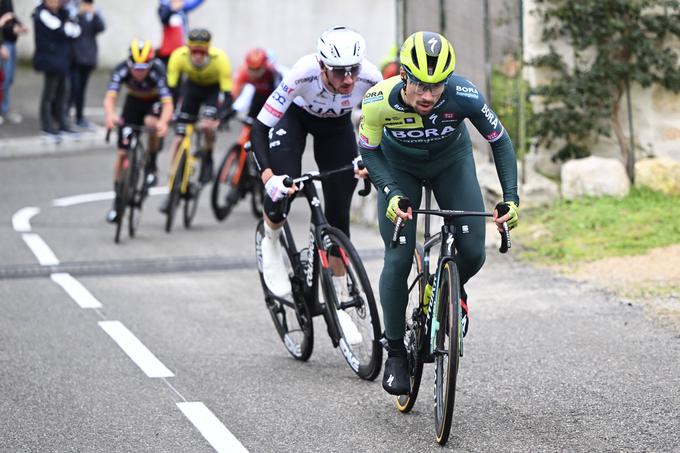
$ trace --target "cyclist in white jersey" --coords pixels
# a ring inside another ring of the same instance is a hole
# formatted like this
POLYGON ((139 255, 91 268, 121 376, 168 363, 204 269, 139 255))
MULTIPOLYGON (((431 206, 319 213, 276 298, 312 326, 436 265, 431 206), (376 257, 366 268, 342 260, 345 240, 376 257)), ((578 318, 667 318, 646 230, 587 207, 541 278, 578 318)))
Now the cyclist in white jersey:
MULTIPOLYGON (((358 155, 356 139, 350 117, 351 109, 360 104, 364 93, 383 78, 375 65, 365 59, 365 40, 358 32, 345 27, 334 27, 322 33, 318 40, 317 53, 304 56, 293 66, 276 89, 269 97, 258 115, 251 133, 253 149, 268 196, 264 202, 265 236, 262 242, 263 274, 267 286, 275 295, 284 296, 292 291, 284 265, 282 251, 279 241, 280 229, 287 214, 282 205, 285 197, 294 193, 295 189, 284 187, 283 180, 288 176, 295 178, 301 174, 301 161, 308 133, 314 137, 314 156, 320 172, 331 170, 353 162, 358 155)), ((350 203, 357 182, 352 174, 341 173, 325 180, 322 185, 325 203, 325 213, 330 224, 349 235, 350 203)), ((363 177, 367 177, 365 171, 354 170, 363 177)), ((344 277, 338 277, 336 283, 343 284, 344 277)))

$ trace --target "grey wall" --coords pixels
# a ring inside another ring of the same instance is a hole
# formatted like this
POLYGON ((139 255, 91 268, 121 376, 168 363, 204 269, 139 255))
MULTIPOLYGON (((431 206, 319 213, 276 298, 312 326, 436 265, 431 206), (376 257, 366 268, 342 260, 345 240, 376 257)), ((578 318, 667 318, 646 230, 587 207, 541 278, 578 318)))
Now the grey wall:
MULTIPOLYGON (((396 15, 395 0, 346 0, 339 2, 312 0, 206 0, 204 4, 190 15, 190 25, 195 26, 205 26, 213 32, 215 45, 224 49, 234 61, 240 62, 246 50, 254 46, 265 46, 275 50, 283 64, 292 65, 301 55, 315 51, 317 37, 324 29, 334 25, 348 25, 362 33, 366 37, 368 58, 376 63, 386 54, 396 35, 396 15)), ((111 66, 125 57, 126 47, 134 37, 149 38, 155 43, 160 43, 161 27, 157 15, 157 0, 95 0, 95 5, 103 10, 109 28, 99 38, 101 64, 111 66)), ((14 0, 15 10, 24 23, 31 24, 30 13, 35 5, 35 0, 14 0)), ((19 40, 19 53, 24 58, 30 58, 33 52, 33 35, 29 34, 19 40)))

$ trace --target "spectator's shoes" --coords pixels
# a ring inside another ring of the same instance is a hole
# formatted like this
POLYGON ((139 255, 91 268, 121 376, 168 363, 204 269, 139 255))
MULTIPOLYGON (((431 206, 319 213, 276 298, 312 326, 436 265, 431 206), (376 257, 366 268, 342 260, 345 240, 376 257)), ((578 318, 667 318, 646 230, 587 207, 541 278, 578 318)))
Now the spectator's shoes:
POLYGON ((407 395, 410 391, 410 377, 407 357, 403 356, 404 357, 388 357, 385 363, 385 367, 382 385, 385 391, 393 395, 407 395))
POLYGON ((83 118, 76 120, 76 126, 79 128, 88 130, 92 128, 91 127, 90 123, 87 119, 83 118))

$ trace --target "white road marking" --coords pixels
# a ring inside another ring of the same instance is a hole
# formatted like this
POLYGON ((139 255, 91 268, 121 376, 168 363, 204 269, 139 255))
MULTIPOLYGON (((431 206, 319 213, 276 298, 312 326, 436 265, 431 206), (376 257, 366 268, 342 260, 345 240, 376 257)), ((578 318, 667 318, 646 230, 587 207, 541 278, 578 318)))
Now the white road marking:
MULTIPOLYGON (((66 207, 84 203, 100 201, 111 200, 114 198, 114 191, 108 191, 106 192, 97 192, 71 196, 59 198, 52 201, 52 205, 56 207, 66 207)), ((149 195, 158 195, 167 194, 168 190, 167 186, 163 186, 159 187, 154 187, 149 190, 149 195)))
POLYGON ((40 209, 36 207, 25 207, 16 212, 12 217, 12 225, 15 231, 24 233, 31 231, 30 219, 39 213, 40 209))
POLYGON ((99 321, 99 325, 137 365, 147 376, 152 378, 167 377, 172 377, 175 375, 147 349, 142 342, 138 339, 119 321, 99 321))
POLYGON ((44 242, 40 236, 34 233, 23 233, 21 237, 36 257, 41 265, 46 266, 54 266, 59 265, 59 261, 47 244, 44 242))
POLYGON ((176 404, 184 414, 194 425, 217 452, 249 452, 238 440, 220 421, 202 402, 184 402, 176 404))
POLYGON ((101 308, 102 304, 77 280, 68 273, 52 273, 50 279, 63 288, 70 297, 82 308, 101 308))

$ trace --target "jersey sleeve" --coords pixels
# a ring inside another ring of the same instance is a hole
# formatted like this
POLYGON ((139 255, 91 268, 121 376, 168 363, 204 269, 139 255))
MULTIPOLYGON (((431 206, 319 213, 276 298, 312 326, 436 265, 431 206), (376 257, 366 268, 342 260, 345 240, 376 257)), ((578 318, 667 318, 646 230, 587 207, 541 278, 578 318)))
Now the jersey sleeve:
POLYGON ((120 64, 113 69, 107 91, 107 95, 115 95, 120 92, 121 87, 124 82, 127 75, 127 68, 125 64, 120 64))
POLYGON ((168 87, 172 89, 176 88, 178 84, 181 71, 183 48, 179 47, 177 50, 173 51, 169 59, 167 67, 167 83, 168 87))
POLYGON ((277 124, 280 119, 289 107, 293 100, 298 94, 296 90, 296 84, 301 81, 298 72, 294 66, 286 75, 276 88, 267 99, 263 107, 256 118, 270 128, 277 124))
POLYGON ((160 101, 164 103, 173 101, 171 93, 166 81, 166 75, 165 68, 163 64, 159 59, 154 61, 153 69, 155 76, 155 81, 158 89, 160 101))
POLYGON ((369 150, 377 148, 380 144, 382 136, 384 124, 381 112, 381 104, 385 97, 382 90, 378 87, 374 87, 366 92, 362 101, 362 119, 360 123, 359 132, 360 133, 359 142, 362 147, 369 150))
POLYGON ((460 99, 460 105, 464 107, 464 114, 472 123, 480 133, 489 143, 493 143, 502 137, 504 133, 504 128, 498 117, 488 105, 483 96, 471 82, 464 80, 456 84, 456 97, 460 99))

